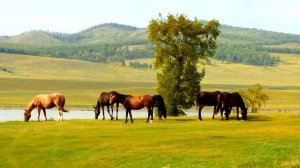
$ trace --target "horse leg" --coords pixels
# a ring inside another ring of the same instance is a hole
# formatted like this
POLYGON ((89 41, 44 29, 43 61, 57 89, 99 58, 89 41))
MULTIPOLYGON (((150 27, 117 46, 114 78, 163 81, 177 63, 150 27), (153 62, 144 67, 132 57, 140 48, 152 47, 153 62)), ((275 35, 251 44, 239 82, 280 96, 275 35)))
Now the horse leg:
POLYGON ((103 116, 103 120, 105 120, 104 107, 104 105, 100 106, 102 107, 103 116))
POLYGON ((109 107, 111 106, 107 105, 107 111, 111 118, 112 121, 113 118, 110 112, 109 107))
POLYGON ((125 123, 127 123, 128 113, 128 109, 126 109, 126 116, 125 123))
POLYGON ((150 122, 153 123, 153 108, 150 108, 151 119, 150 122))
POLYGON ((213 120, 216 113, 216 106, 214 106, 214 109, 212 118, 213 120))
POLYGON ((63 111, 61 110, 59 110, 59 114, 61 118, 61 121, 63 121, 63 111))
POLYGON ((148 117, 146 121, 147 124, 149 122, 150 114, 150 110, 148 108, 148 117))
MULTIPOLYGON (((221 120, 224 120, 223 113, 225 109, 224 105, 222 108, 221 106, 221 120)), ((226 113, 226 112, 225 111, 225 113, 226 113)))
POLYGON ((40 120, 40 114, 41 108, 39 106, 37 109, 38 113, 38 117, 37 122, 41 121, 40 120))
POLYGON ((239 115, 239 107, 238 105, 236 110, 237 116, 237 120, 240 120, 239 115))
POLYGON ((202 120, 201 111, 203 107, 204 106, 199 105, 198 118, 199 122, 200 121, 202 120))
POLYGON ((116 106, 116 120, 118 120, 118 111, 119 103, 117 103, 116 106))
POLYGON ((44 118, 45 116, 45 121, 49 121, 47 120, 46 111, 43 107, 42 111, 43 109, 44 118))
POLYGON ((227 107, 225 110, 226 121, 227 120, 229 120, 229 115, 231 111, 232 108, 231 107, 227 107))
POLYGON ((132 113, 130 109, 129 111, 130 119, 131 119, 131 123, 133 123, 132 113))
POLYGON ((111 120, 113 120, 114 119, 113 114, 114 108, 113 110, 114 105, 112 103, 111 108, 111 120))

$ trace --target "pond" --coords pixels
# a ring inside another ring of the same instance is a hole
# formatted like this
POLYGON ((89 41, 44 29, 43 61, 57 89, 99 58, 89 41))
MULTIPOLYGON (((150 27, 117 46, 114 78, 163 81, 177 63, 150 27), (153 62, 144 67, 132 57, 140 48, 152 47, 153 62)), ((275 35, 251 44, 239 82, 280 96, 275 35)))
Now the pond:
MULTIPOLYGON (((1 122, 6 121, 23 121, 24 119, 24 114, 23 116, 24 110, 22 109, 0 109, 0 120, 1 122)), ((64 115, 64 120, 81 119, 94 119, 95 115, 94 116, 94 111, 86 110, 74 110, 70 109, 69 112, 65 112, 64 115)), ((148 115, 146 109, 141 109, 143 110, 132 110, 133 119, 136 118, 144 118, 146 119, 148 115)), ((58 118, 58 110, 56 109, 48 109, 47 112, 47 116, 48 120, 57 120, 58 118)), ((37 111, 38 110, 34 109, 31 114, 32 114, 30 121, 38 120, 37 119, 37 111)), ((210 116, 212 115, 212 111, 208 108, 207 111, 202 111, 202 116, 210 116)), ((123 110, 119 110, 119 119, 124 119, 125 117, 125 111, 123 110)), ((198 114, 195 109, 195 111, 191 112, 191 111, 185 113, 189 116, 195 116, 196 119, 198 114)), ((44 121, 44 117, 43 112, 41 112, 40 119, 42 121, 44 121)), ((106 119, 109 119, 109 115, 106 111, 105 114, 106 119)), ((101 113, 98 119, 102 119, 102 111, 101 113)), ((114 115, 115 117, 115 113, 114 111, 114 115)))

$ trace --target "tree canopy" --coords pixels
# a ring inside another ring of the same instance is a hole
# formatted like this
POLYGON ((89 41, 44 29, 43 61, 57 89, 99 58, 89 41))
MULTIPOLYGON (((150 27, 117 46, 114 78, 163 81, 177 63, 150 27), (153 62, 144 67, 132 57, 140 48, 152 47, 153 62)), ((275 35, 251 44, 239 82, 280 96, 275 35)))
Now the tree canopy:
POLYGON ((204 24, 196 18, 193 20, 188 19, 186 15, 175 15, 169 14, 166 19, 160 15, 159 19, 151 21, 148 27, 149 34, 148 35, 149 40, 155 44, 154 67, 161 70, 157 75, 158 83, 157 91, 166 99, 167 110, 169 115, 179 115, 183 108, 189 108, 194 104, 197 94, 200 90, 200 82, 204 75, 205 70, 198 72, 197 66, 204 63, 207 57, 213 56, 216 48, 216 40, 220 33, 219 28, 220 23, 216 20, 212 20, 204 24))

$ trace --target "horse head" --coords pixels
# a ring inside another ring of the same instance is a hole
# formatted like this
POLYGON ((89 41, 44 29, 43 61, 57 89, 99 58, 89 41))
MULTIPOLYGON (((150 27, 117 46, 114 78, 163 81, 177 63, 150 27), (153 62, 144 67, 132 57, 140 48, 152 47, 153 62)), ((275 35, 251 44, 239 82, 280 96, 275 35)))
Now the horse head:
POLYGON ((243 120, 247 120, 247 108, 245 108, 242 112, 242 118, 243 120))
POLYGON ((24 120, 25 122, 29 122, 30 118, 31 118, 31 114, 29 110, 25 109, 24 110, 24 120))
POLYGON ((98 117, 100 113, 100 106, 96 105, 98 106, 94 106, 95 119, 98 119, 98 117))

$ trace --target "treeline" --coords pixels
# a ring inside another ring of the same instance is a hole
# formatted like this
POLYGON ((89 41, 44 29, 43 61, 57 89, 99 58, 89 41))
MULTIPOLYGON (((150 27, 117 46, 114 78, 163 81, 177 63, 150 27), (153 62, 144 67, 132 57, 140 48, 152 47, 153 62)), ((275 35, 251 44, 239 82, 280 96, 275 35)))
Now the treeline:
POLYGON ((10 53, 30 55, 41 56, 46 56, 63 58, 72 59, 84 60, 94 62, 109 63, 116 62, 120 62, 126 59, 132 59, 152 57, 154 49, 152 45, 147 45, 142 49, 129 50, 128 47, 132 44, 104 44, 82 45, 62 45, 54 46, 36 45, 14 44, 10 44, 2 43, 0 46, 0 52, 5 53, 10 53))
POLYGON ((132 63, 130 60, 129 64, 129 68, 130 67, 141 69, 152 69, 152 64, 144 63, 142 63, 134 61, 132 63))
POLYGON ((279 57, 271 57, 267 51, 259 51, 255 46, 243 45, 233 45, 221 44, 223 45, 219 45, 214 58, 219 59, 217 60, 225 61, 231 63, 240 63, 253 65, 264 66, 272 66, 279 62, 280 61, 279 57))
MULTIPOLYGON (((16 44, 10 44, 2 43, 0 46, 0 52, 5 53, 10 53, 30 55, 43 56, 57 57, 62 58, 83 60, 87 61, 105 63, 109 63, 122 62, 122 60, 131 60, 139 58, 148 58, 153 57, 154 50, 154 46, 148 43, 143 44, 145 47, 133 49, 129 49, 129 45, 130 46, 134 45, 134 43, 121 43, 84 45, 60 45, 54 46, 38 45, 16 44)), ((215 59, 228 62, 229 63, 241 63, 253 65, 264 66, 273 66, 281 60, 277 57, 272 57, 265 51, 261 48, 253 46, 245 45, 234 45, 220 44, 218 48, 214 57, 215 59)), ((139 65, 136 63, 132 63, 131 67, 139 68, 145 66, 147 65, 139 65)))

